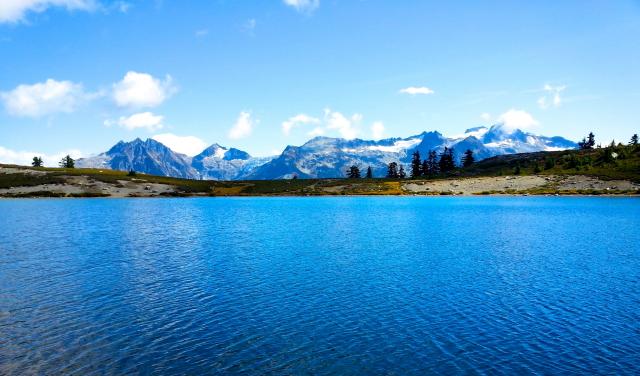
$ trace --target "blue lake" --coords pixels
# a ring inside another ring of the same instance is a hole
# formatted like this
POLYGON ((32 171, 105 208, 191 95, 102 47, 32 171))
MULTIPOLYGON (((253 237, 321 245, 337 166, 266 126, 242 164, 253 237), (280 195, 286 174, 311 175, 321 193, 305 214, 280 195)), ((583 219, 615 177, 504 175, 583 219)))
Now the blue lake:
POLYGON ((640 374, 640 200, 632 198, 544 197, 329 197, 319 198, 80 199, 0 201, 0 374, 317 374, 583 374, 640 374))

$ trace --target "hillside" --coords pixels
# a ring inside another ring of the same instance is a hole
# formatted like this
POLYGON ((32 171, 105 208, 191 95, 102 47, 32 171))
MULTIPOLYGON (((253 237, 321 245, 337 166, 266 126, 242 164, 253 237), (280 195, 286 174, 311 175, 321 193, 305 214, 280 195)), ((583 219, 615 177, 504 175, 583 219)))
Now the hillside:
POLYGON ((640 148, 629 146, 617 146, 600 149, 541 152, 498 156, 483 160, 466 169, 458 169, 446 176, 415 179, 306 179, 225 181, 183 179, 141 174, 130 175, 125 172, 103 169, 80 169, 36 168, 20 166, 0 165, 0 197, 151 197, 174 196, 259 196, 298 195, 304 196, 323 195, 438 195, 461 194, 469 195, 486 194, 638 194, 640 190, 640 148))

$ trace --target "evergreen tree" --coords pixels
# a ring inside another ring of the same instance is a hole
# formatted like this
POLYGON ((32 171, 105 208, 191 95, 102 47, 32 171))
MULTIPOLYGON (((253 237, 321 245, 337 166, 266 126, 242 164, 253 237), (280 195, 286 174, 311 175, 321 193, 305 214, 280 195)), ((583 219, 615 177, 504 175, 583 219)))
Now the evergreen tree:
POLYGON ((354 165, 352 166, 351 166, 347 172, 347 177, 351 179, 361 178, 360 170, 359 170, 358 166, 354 165))
POLYGON ((430 171, 429 161, 426 159, 422 161, 422 168, 421 166, 423 176, 428 177, 432 175, 430 171))
POLYGON ((414 179, 419 177, 423 174, 422 167, 421 159, 419 151, 416 150, 413 154, 412 158, 411 167, 411 178, 415 178, 414 179))
POLYGON ((438 175, 439 171, 440 173, 438 160, 436 151, 431 150, 428 155, 428 159, 426 161, 428 165, 428 168, 426 172, 425 170, 425 175, 432 176, 438 175))
POLYGON ((595 145, 595 137, 593 133, 594 132, 590 132, 587 138, 583 138, 581 142, 578 143, 579 149, 586 150, 593 149, 595 145))
POLYGON ((405 173, 403 165, 400 165, 398 173, 398 177, 401 179, 407 178, 406 177, 406 173, 405 173))
POLYGON ((387 178, 397 178, 399 177, 398 172, 398 164, 395 162, 390 162, 388 166, 387 178))
POLYGON ((43 166, 43 162, 42 158, 38 156, 34 156, 32 162, 32 166, 35 167, 41 167, 43 166))
POLYGON ((593 149, 595 145, 595 137, 593 133, 594 132, 590 132, 588 136, 587 143, 589 149, 593 149))
POLYGON ((59 166, 62 168, 75 168, 75 163, 74 159, 69 156, 71 155, 67 155, 59 162, 59 166))
POLYGON ((373 177, 372 170, 371 166, 368 166, 366 173, 366 178, 368 179, 372 179, 373 177))
POLYGON ((467 149, 464 154, 463 158, 462 159, 462 166, 464 167, 468 167, 472 165, 475 161, 474 154, 473 156, 473 151, 469 149, 467 149))
POLYGON ((453 150, 452 148, 445 147, 440 157, 439 164, 438 162, 440 172, 445 173, 449 172, 455 169, 455 164, 453 150))
POLYGON ((519 164, 518 163, 514 169, 514 174, 516 175, 520 175, 521 171, 521 168, 519 164))
POLYGON ((638 144, 638 136, 639 135, 635 134, 631 137, 630 144, 630 145, 635 146, 639 145, 638 144))
POLYGON ((128 173, 127 176, 133 177, 137 176, 137 174, 135 170, 131 169, 128 173))

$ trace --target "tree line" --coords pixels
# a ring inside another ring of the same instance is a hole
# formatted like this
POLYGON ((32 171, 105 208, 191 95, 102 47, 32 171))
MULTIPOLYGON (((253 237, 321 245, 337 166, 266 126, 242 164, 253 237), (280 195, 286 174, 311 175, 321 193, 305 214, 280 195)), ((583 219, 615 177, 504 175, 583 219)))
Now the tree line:
MULTIPOLYGON (((433 177, 453 171, 459 167, 468 167, 474 164, 475 160, 473 151, 469 149, 465 151, 461 160, 461 166, 457 166, 453 148, 445 147, 440 154, 433 150, 429 151, 427 157, 423 160, 421 157, 420 152, 416 150, 412 155, 409 176, 412 178, 427 177, 433 177)), ((390 162, 387 166, 386 178, 395 179, 403 179, 407 178, 407 173, 403 165, 397 162, 390 162)), ((347 178, 353 179, 362 177, 358 165, 352 165, 346 172, 347 178)), ((367 167, 365 178, 373 178, 372 167, 367 167)))
MULTIPOLYGON (((582 150, 588 150, 596 148, 600 149, 602 145, 598 144, 596 147, 595 137, 594 133, 590 132, 587 137, 583 138, 582 141, 578 142, 578 148, 582 150)), ((630 146, 638 147, 639 142, 637 134, 633 134, 628 144, 630 146)), ((616 146, 615 140, 612 140, 611 145, 610 143, 609 148, 616 146)), ((619 143, 618 146, 622 146, 619 143)))

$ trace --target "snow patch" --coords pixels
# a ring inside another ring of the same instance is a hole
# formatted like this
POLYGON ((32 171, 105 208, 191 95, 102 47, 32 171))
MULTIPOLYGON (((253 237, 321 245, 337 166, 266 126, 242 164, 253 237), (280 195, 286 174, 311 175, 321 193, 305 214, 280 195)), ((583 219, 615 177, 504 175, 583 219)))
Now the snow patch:
POLYGON ((386 146, 380 145, 370 146, 366 148, 369 150, 375 151, 390 152, 397 153, 403 150, 408 149, 420 143, 422 138, 414 138, 416 139, 402 140, 397 141, 392 145, 386 146))
POLYGON ((227 151, 227 149, 222 147, 220 147, 216 149, 214 156, 216 158, 223 159, 227 151))
POLYGON ((504 140, 497 142, 493 142, 485 144, 483 145, 486 147, 492 148, 509 147, 514 147, 515 145, 515 143, 511 140, 504 140))

